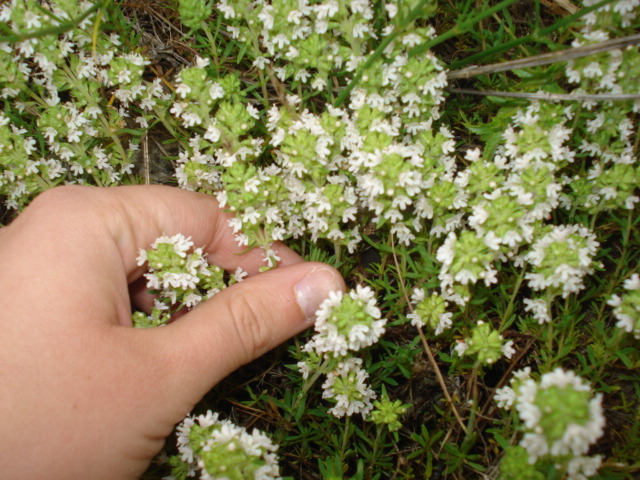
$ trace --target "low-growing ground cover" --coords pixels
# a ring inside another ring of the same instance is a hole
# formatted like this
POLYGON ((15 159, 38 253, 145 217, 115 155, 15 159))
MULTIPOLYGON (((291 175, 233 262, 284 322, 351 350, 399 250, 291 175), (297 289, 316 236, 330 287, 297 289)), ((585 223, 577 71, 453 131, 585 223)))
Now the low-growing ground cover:
MULTIPOLYGON (((237 215, 229 224, 240 244, 265 250, 265 269, 278 267, 272 241, 285 241, 307 259, 327 262, 342 271, 350 290, 330 296, 318 312, 316 327, 223 381, 176 430, 176 437, 146 476, 185 478, 479 478, 530 479, 635 478, 640 470, 640 307, 638 187, 640 88, 640 1, 428 1, 368 2, 148 0, 139 1, 9 0, 0 5, 0 186, 6 222, 44 189, 69 182, 104 186, 159 182, 209 194, 237 215)), ((159 239, 138 257, 149 266, 148 285, 159 297, 152 314, 134 312, 132 323, 141 328, 163 325, 179 309, 190 308, 243 278, 243 271, 225 272, 210 264, 189 238, 178 235, 159 239)))

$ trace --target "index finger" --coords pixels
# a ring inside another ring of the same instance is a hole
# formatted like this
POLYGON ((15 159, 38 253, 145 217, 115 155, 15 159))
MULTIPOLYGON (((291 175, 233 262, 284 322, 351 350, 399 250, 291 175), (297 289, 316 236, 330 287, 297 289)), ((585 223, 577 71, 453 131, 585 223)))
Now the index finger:
MULTIPOLYGON (((58 214, 58 222, 64 221, 77 224, 88 234, 88 230, 95 230, 97 243, 111 241, 117 246, 129 283, 141 275, 142 268, 137 265, 138 250, 148 248, 161 235, 171 236, 180 233, 191 238, 196 247, 202 247, 211 262, 227 270, 234 270, 239 266, 251 275, 257 273, 260 267, 265 265, 263 252, 260 248, 248 251, 237 243, 228 222, 233 215, 222 210, 214 197, 173 187, 154 185, 126 186, 108 188, 69 186, 55 188, 38 197, 34 203, 53 203, 58 214)), ((299 256, 282 244, 273 245, 283 265, 296 263, 302 260, 299 256)))

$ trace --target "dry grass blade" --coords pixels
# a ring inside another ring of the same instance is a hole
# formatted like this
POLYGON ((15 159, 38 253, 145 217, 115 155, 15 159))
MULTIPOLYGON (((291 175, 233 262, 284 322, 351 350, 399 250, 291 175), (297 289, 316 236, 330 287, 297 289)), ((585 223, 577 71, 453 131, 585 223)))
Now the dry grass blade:
POLYGON ((567 0, 542 0, 541 3, 551 10, 553 13, 561 15, 565 14, 573 14, 578 11, 578 7, 567 0))
POLYGON ((448 72, 447 77, 449 80, 456 79, 465 79, 480 75, 525 68, 545 65, 553 63, 562 62, 598 53, 627 47, 640 44, 640 34, 627 36, 621 37, 589 45, 581 46, 510 61, 487 65, 479 66, 471 66, 458 70, 448 72))
POLYGON ((533 93, 521 92, 510 92, 487 90, 482 90, 459 88, 448 88, 447 92, 483 96, 487 96, 530 99, 553 101, 617 101, 640 100, 640 94, 560 94, 544 92, 533 93))

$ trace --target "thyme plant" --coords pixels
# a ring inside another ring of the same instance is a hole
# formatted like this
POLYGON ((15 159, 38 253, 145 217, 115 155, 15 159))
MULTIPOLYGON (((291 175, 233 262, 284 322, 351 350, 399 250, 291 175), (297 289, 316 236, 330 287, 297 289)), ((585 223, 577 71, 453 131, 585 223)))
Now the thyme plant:
MULTIPOLYGON (((176 429, 176 441, 149 471, 148 478, 354 478, 472 478, 535 479, 634 478, 640 456, 640 336, 639 127, 640 109, 639 0, 555 2, 397 0, 384 2, 324 0, 182 0, 129 4, 115 0, 7 0, 0 7, 0 192, 7 220, 48 187, 71 183, 107 186, 151 182, 149 144, 157 144, 160 160, 171 165, 174 186, 211 195, 234 215, 228 225, 240 245, 264 250, 264 269, 279 268, 272 242, 285 241, 307 259, 329 262, 343 273, 350 291, 331 294, 318 310, 315 328, 223 382, 176 429)), ((133 312, 133 327, 160 327, 244 277, 243 271, 227 272, 209 263, 199 247, 182 234, 160 237, 137 258, 156 304, 150 313, 133 312)))

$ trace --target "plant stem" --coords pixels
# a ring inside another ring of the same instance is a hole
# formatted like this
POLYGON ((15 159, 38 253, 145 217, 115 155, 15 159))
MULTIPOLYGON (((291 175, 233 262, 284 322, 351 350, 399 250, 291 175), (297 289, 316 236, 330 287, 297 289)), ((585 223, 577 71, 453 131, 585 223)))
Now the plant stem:
POLYGON ((370 479, 375 468, 379 442, 380 440, 382 430, 384 427, 380 425, 376 425, 376 436, 373 445, 373 449, 370 464, 367 469, 367 474, 366 479, 370 479))
POLYGON ((457 70, 450 70, 447 74, 448 79, 470 78, 475 76, 524 68, 540 66, 567 61, 607 51, 618 49, 622 49, 640 43, 640 34, 636 34, 604 41, 599 43, 549 52, 508 61, 478 66, 472 66, 457 70))
POLYGON ((286 418, 288 422, 290 419, 290 415, 294 413, 302 400, 306 397, 306 395, 309 390, 315 383, 322 374, 326 373, 326 370, 330 362, 330 359, 325 359, 323 363, 315 370, 312 376, 306 379, 302 389, 298 395, 291 409, 286 418))
POLYGON ((518 277, 515 285, 514 285, 512 293, 509 299, 509 302, 500 323, 499 331, 502 332, 508 326, 507 323, 512 312, 514 307, 515 299, 518 293, 523 280, 525 275, 526 268, 523 266, 518 277))
POLYGON ((351 416, 347 415, 346 418, 344 426, 342 443, 341 447, 340 456, 341 461, 344 463, 344 459, 347 446, 349 437, 350 421, 351 416))
MULTIPOLYGON (((421 329, 417 329, 424 349, 428 357, 430 363, 435 373, 436 377, 448 403, 458 423, 463 431, 467 433, 466 427, 455 405, 451 396, 448 391, 447 387, 441 372, 425 336, 421 329)), ((406 288, 403 275, 398 275, 398 279, 407 304, 412 312, 411 301, 406 288)), ((395 250, 395 246, 393 240, 393 236, 390 235, 394 263, 398 272, 400 272, 400 268, 395 250)))

